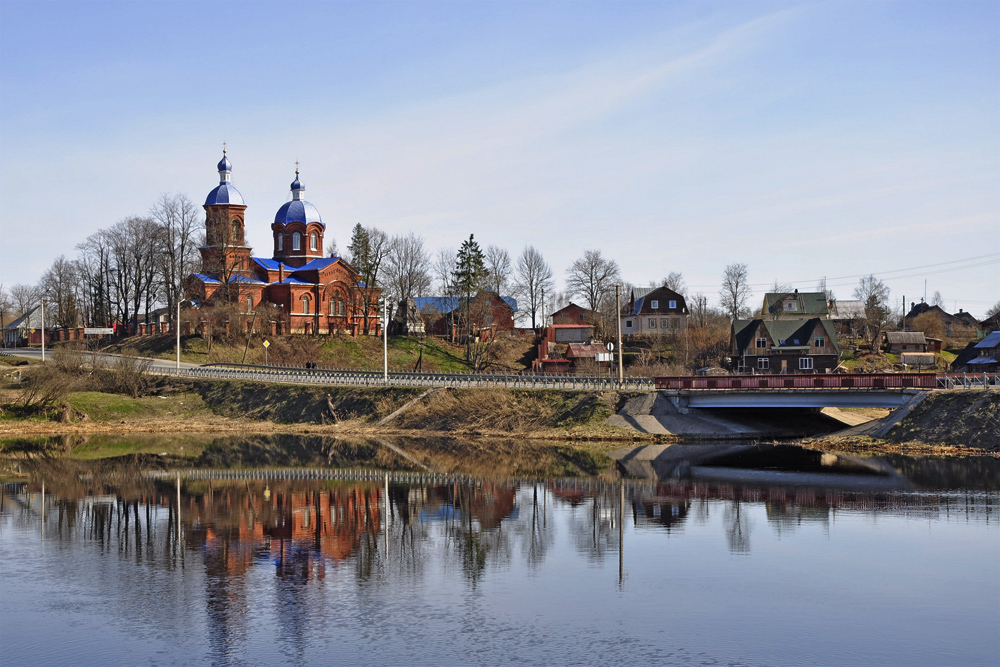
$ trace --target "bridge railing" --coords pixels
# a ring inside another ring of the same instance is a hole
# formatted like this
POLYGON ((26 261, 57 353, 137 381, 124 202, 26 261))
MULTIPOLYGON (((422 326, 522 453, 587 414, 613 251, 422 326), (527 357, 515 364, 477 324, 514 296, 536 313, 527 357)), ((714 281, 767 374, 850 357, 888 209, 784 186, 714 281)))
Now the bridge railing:
POLYGON ((1000 386, 1000 374, 996 373, 966 374, 945 374, 937 376, 937 387, 944 389, 973 388, 984 388, 994 386, 1000 386))
POLYGON ((899 373, 897 374, 797 374, 775 375, 733 376, 663 376, 654 378, 655 388, 659 390, 678 390, 693 389, 697 390, 782 389, 894 389, 916 388, 932 389, 938 386, 936 373, 899 373))

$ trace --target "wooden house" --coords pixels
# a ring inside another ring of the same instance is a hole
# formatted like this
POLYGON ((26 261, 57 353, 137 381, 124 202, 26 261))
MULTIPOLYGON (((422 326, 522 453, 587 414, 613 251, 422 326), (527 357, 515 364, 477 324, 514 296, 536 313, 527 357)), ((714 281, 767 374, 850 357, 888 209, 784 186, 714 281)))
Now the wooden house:
POLYGON ((830 319, 815 318, 734 320, 733 325, 732 365, 736 371, 742 373, 784 374, 791 373, 830 373, 838 367, 840 353, 835 330, 830 319))

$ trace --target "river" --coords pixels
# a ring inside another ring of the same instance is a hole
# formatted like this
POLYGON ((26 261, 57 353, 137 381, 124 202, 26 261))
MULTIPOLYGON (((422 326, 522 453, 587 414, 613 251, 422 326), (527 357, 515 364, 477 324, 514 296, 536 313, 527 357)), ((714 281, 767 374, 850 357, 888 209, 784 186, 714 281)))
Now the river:
POLYGON ((230 665, 482 664, 777 665, 1000 665, 1000 539, 996 460, 887 459, 905 482, 877 489, 738 480, 604 481, 592 478, 521 479, 403 473, 301 469, 163 471, 151 476, 134 464, 75 467, 54 462, 35 469, 30 480, 5 483, 0 511, 0 638, 5 665, 207 664, 230 665))

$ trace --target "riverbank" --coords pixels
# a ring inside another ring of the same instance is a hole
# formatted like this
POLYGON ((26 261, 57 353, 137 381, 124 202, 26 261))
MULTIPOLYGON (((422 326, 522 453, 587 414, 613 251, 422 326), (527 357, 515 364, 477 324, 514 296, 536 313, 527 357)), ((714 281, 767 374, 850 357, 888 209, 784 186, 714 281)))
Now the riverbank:
POLYGON ((807 439, 802 442, 805 446, 818 449, 851 453, 896 453, 909 455, 986 456, 1000 457, 1000 391, 993 389, 939 390, 930 392, 902 418, 894 414, 825 436, 807 439))

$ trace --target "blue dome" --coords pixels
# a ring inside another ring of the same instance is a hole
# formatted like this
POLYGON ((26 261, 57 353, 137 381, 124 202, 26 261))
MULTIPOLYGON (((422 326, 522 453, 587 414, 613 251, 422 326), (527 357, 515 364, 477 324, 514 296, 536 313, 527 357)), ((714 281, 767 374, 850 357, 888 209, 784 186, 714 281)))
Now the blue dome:
POLYGON ((205 203, 206 206, 215 205, 233 205, 244 206, 245 204, 241 194, 231 183, 222 183, 209 193, 205 203))
POLYGON ((274 223, 286 224, 297 222, 306 224, 315 222, 321 224, 326 229, 318 210, 309 202, 302 200, 294 200, 284 204, 279 208, 275 216, 274 223))
POLYGON ((305 189, 301 182, 296 174, 296 179, 292 182, 290 188, 292 191, 303 190, 305 189))
POLYGON ((225 154, 222 159, 218 164, 216 169, 219 171, 232 171, 232 165, 225 154))

